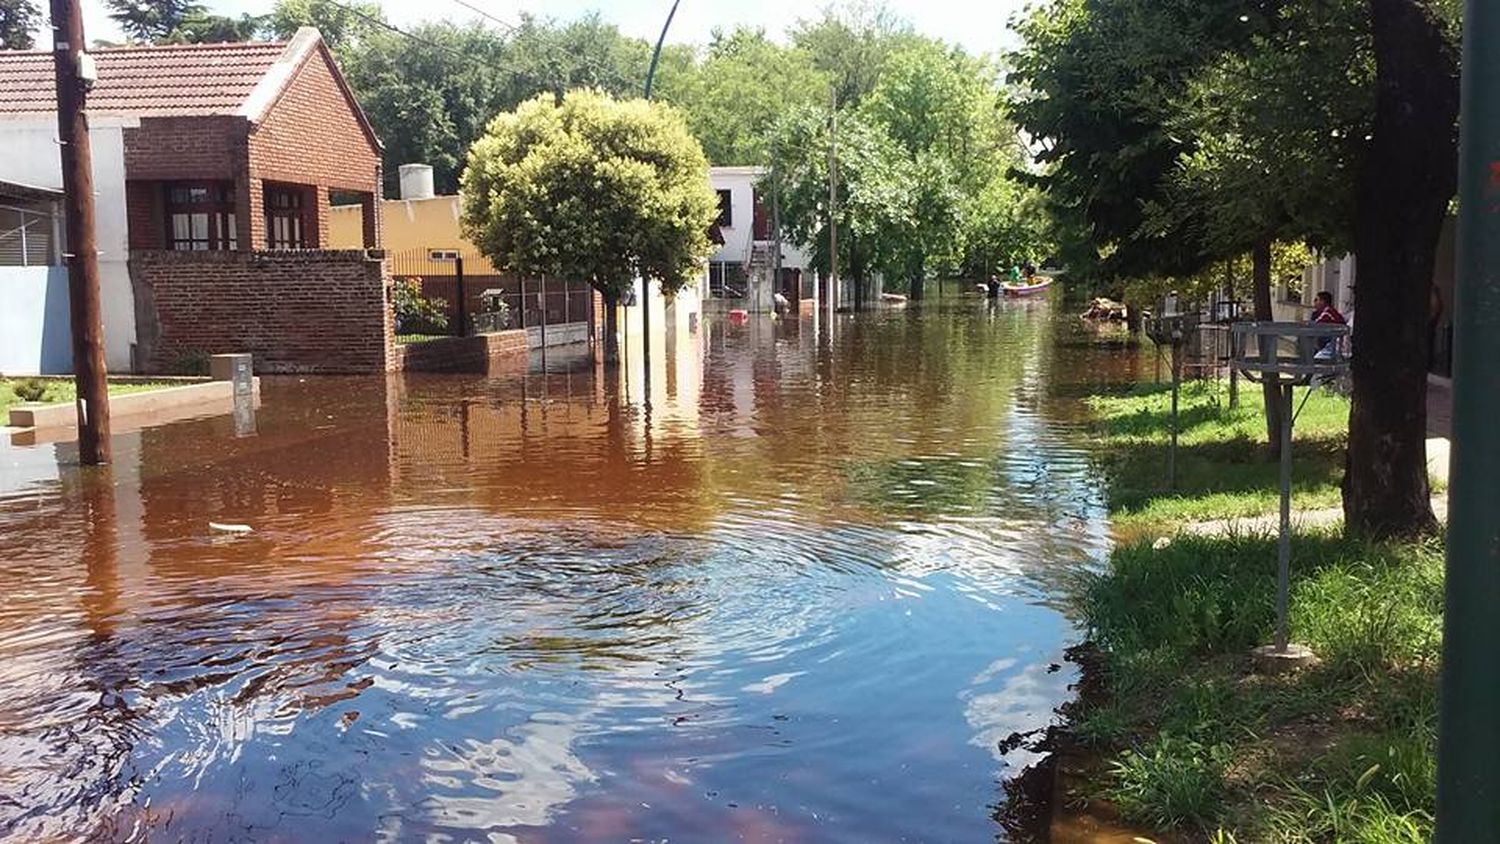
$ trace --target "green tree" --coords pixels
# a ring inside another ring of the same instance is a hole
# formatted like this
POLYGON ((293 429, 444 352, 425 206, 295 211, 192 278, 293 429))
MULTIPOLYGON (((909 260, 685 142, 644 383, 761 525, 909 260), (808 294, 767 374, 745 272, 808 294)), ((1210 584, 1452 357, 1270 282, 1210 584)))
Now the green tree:
POLYGON ((1041 196, 1036 190, 1015 180, 1007 171, 997 169, 973 199, 966 215, 964 269, 974 277, 985 278, 993 274, 1003 274, 1006 268, 1048 256, 1053 250, 1050 233, 1050 221, 1041 196))
POLYGON ((683 108, 711 163, 722 165, 767 164, 770 157, 769 140, 776 118, 788 109, 822 103, 828 100, 828 78, 815 68, 807 53, 779 45, 769 39, 761 29, 738 28, 730 32, 716 31, 702 62, 688 72, 676 74, 657 88, 665 99, 683 108))
POLYGON ((897 273, 908 282, 912 299, 922 299, 926 276, 956 271, 963 262, 967 221, 978 193, 994 178, 1018 160, 1007 153, 1014 149, 1014 132, 1002 118, 994 75, 984 64, 940 42, 920 39, 899 48, 887 58, 882 75, 860 109, 886 133, 908 159, 913 205, 909 224, 897 233, 897 273))
POLYGON ((1454 191, 1457 71, 1452 3, 1429 0, 1190 0, 1056 0, 1020 23, 1026 45, 1014 58, 1022 92, 1014 108, 1024 128, 1043 141, 1047 170, 1041 179, 1054 212, 1088 243, 1095 274, 1108 281, 1193 275, 1208 264, 1248 251, 1252 253, 1258 316, 1268 316, 1274 239, 1352 244, 1360 259, 1358 325, 1345 499, 1346 523, 1356 532, 1385 536, 1427 530, 1432 524, 1425 470, 1426 317, 1436 241, 1454 191))
POLYGON ((1456 27, 1443 17, 1451 6, 1420 0, 1368 0, 1376 81, 1369 145, 1362 154, 1356 183, 1353 245, 1358 258, 1357 285, 1358 310, 1352 368, 1352 402, 1344 495, 1345 523, 1356 533, 1380 537, 1428 532, 1435 528, 1426 463, 1426 393, 1430 338, 1427 325, 1435 257, 1441 230, 1457 187, 1457 130, 1459 83, 1456 27))
MULTIPOLYGON (((905 236, 915 226, 912 164, 882 128, 856 110, 839 114, 836 143, 838 176, 837 217, 840 275, 853 281, 855 310, 862 307, 874 273, 900 270, 905 236)), ((777 126, 774 145, 777 155, 770 177, 779 193, 783 226, 791 240, 810 248, 815 266, 826 275, 830 270, 828 228, 831 222, 828 203, 831 138, 827 111, 806 107, 787 116, 777 126)))
POLYGON ((556 99, 578 87, 594 87, 619 96, 638 95, 649 59, 649 48, 641 41, 625 37, 593 15, 560 27, 528 17, 506 34, 478 24, 433 23, 410 29, 408 36, 376 26, 360 31, 339 54, 350 85, 385 144, 384 161, 387 191, 395 194, 399 165, 413 162, 433 165, 436 189, 447 194, 456 190, 465 155, 495 113, 511 110, 539 93, 550 92, 556 99))
POLYGON ((32 49, 35 44, 34 33, 42 23, 43 18, 39 7, 30 0, 0 0, 0 49, 27 50, 32 49))
POLYGON ((279 0, 267 18, 265 26, 275 37, 283 40, 291 38, 300 27, 309 26, 317 28, 325 42, 343 59, 346 54, 357 49, 373 36, 388 31, 380 24, 386 19, 378 3, 358 0, 347 2, 328 0, 279 0))
POLYGON ((106 0, 110 15, 127 37, 134 41, 152 43, 165 40, 179 31, 191 16, 205 13, 204 7, 189 0, 106 0))
POLYGON ((788 31, 794 47, 806 54, 816 68, 827 74, 834 84, 839 105, 856 105, 875 90, 887 59, 895 50, 917 39, 911 25, 898 17, 885 5, 861 0, 853 0, 842 5, 825 7, 820 18, 800 20, 788 31))
POLYGON ((717 200, 707 181, 707 160, 679 112, 667 105, 639 100, 619 101, 596 91, 578 90, 565 95, 560 104, 545 94, 495 118, 471 151, 462 182, 463 227, 466 237, 499 267, 521 275, 584 279, 603 295, 606 305, 605 360, 617 360, 618 331, 614 314, 620 298, 639 278, 657 282, 668 296, 696 278, 711 248, 707 233, 717 214, 717 200))
POLYGON ((436 190, 443 193, 454 193, 468 147, 481 135, 486 121, 494 114, 512 107, 501 77, 509 55, 504 40, 493 31, 477 25, 460 26, 444 23, 423 25, 410 30, 410 38, 388 30, 368 32, 342 51, 342 67, 353 91, 385 145, 383 160, 387 194, 397 196, 399 164, 422 163, 433 166, 436 190))
POLYGON ((159 43, 232 43, 250 41, 262 37, 266 22, 266 17, 246 14, 236 18, 213 14, 200 10, 194 10, 183 21, 177 30, 160 39, 159 43))

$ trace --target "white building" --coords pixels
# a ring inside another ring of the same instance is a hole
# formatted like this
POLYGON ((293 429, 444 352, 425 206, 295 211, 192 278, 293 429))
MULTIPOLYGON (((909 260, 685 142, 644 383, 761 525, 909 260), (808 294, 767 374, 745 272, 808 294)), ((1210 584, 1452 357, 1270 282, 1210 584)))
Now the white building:
POLYGON ((757 184, 766 172, 766 168, 755 166, 711 167, 710 181, 719 198, 720 214, 716 228, 722 243, 710 259, 704 293, 704 299, 725 308, 740 308, 754 312, 771 311, 773 293, 780 292, 792 303, 820 300, 817 282, 808 251, 786 240, 781 242, 780 279, 776 280, 776 241, 771 198, 760 194, 757 184))
MULTIPOLYGON (((55 116, 0 120, 0 247, 0 357, 0 375, 70 373, 72 362, 67 276, 63 263, 61 200, 62 178, 55 116)), ((135 309, 129 274, 123 129, 134 121, 95 116, 90 127, 96 207, 96 228, 107 367, 112 371, 130 371, 136 334, 135 309)))

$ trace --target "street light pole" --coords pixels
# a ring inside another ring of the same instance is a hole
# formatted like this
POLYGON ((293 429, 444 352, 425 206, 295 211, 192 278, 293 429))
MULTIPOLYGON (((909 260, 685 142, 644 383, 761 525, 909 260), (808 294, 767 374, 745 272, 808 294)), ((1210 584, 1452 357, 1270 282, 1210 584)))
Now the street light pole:
POLYGON ((110 421, 95 224, 95 209, 91 148, 85 104, 85 85, 93 81, 80 71, 86 61, 82 17, 78 0, 51 0, 58 126, 65 211, 66 254, 69 282, 70 316, 80 460, 84 465, 100 465, 110 461, 110 421))
POLYGON ((1500 36, 1500 6, 1489 0, 1467 0, 1463 38, 1458 237, 1458 270, 1455 295, 1451 473, 1440 699, 1436 841, 1446 844, 1495 840, 1500 826, 1500 723, 1500 673, 1496 669, 1496 648, 1500 640, 1500 538, 1500 428, 1494 424, 1500 393, 1500 51, 1493 36, 1500 36))
MULTIPOLYGON (((651 401, 651 344, 650 311, 651 307, 650 282, 649 278, 642 278, 639 302, 641 308, 642 318, 643 396, 647 407, 651 401)), ((644 87, 644 100, 651 100, 655 75, 666 36, 681 0, 674 0, 655 46, 644 87)))

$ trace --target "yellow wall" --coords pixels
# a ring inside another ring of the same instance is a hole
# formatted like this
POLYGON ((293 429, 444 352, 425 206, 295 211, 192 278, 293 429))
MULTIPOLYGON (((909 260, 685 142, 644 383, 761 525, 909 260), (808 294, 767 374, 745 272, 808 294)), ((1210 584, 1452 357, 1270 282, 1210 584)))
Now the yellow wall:
MULTIPOLYGON (((428 251, 436 249, 458 250, 464 255, 466 275, 499 275, 491 263, 479 255, 476 248, 461 237, 459 222, 460 206, 458 196, 440 196, 422 200, 386 200, 381 203, 382 242, 390 257, 400 259, 401 269, 436 274, 451 274, 451 262, 432 261, 426 258, 428 251)), ((333 207, 330 217, 330 237, 332 249, 361 249, 363 242, 360 205, 333 207)))

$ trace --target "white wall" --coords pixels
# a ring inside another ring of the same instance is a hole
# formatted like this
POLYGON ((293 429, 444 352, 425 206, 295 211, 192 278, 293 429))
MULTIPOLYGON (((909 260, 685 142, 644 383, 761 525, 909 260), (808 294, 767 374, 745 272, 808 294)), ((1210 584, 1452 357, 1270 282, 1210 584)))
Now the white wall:
MULTIPOLYGON (((731 190, 731 208, 732 226, 720 229, 725 242, 709 260, 716 262, 745 263, 749 260, 754 218, 754 187, 766 169, 759 167, 711 167, 710 172, 710 184, 716 190, 731 190)), ((805 269, 811 265, 809 252, 784 239, 782 267, 805 269)))
MULTIPOLYGON (((139 121, 95 117, 91 119, 90 138, 92 148, 96 211, 96 238, 98 246, 107 366, 112 371, 128 372, 131 367, 131 348, 135 341, 134 302, 128 272, 128 237, 126 207, 123 129, 139 121)), ((0 180, 61 190, 62 181, 55 117, 0 120, 0 180)), ((48 336, 47 354, 19 340, 10 331, 0 332, 0 361, 36 359, 51 361, 51 337, 57 336, 58 327, 49 323, 33 331, 36 336, 48 336)), ((0 295, 6 303, 4 319, 25 322, 57 319, 51 310, 11 308, 11 288, 0 288, 0 295)), ((33 372, 55 373, 71 371, 71 356, 63 369, 40 365, 33 372)), ((61 331, 68 330, 65 287, 61 331)), ((25 374, 26 370, 9 369, 0 362, 0 372, 25 374)))
POLYGON ((71 370, 71 342, 66 269, 60 267, 0 267, 0 290, 4 303, 0 310, 0 375, 18 375, 66 373, 71 370))

